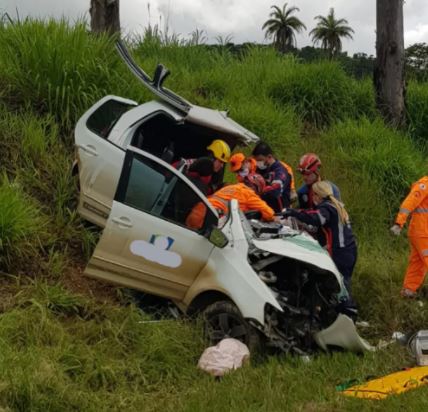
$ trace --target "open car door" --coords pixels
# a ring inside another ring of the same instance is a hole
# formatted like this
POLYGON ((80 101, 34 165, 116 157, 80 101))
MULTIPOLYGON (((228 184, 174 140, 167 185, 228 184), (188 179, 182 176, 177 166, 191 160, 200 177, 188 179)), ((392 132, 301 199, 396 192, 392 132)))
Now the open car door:
POLYGON ((127 151, 113 205, 103 233, 85 271, 86 275, 175 300, 182 300, 189 287, 207 262, 214 247, 202 233, 207 226, 217 225, 218 218, 200 191, 178 171, 158 158, 135 148, 130 147, 127 151), (194 199, 193 203, 204 202, 207 207, 207 213, 204 227, 200 232, 186 228, 185 221, 190 210, 183 210, 181 199, 194 199))
POLYGON ((248 145, 260 141, 259 137, 236 122, 229 118, 227 112, 210 109, 195 105, 168 89, 163 87, 163 83, 170 73, 168 69, 161 64, 157 66, 155 73, 152 79, 136 64, 123 42, 120 39, 116 44, 119 54, 132 72, 149 90, 162 100, 177 109, 183 113, 185 121, 190 123, 195 124, 216 130, 220 133, 238 140, 242 144, 248 145))

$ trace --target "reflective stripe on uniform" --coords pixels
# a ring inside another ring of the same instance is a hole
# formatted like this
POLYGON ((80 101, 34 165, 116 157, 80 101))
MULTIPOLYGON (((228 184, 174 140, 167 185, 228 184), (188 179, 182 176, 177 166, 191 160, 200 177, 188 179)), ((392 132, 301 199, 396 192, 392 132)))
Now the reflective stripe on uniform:
POLYGON ((326 218, 319 212, 321 211, 317 211, 317 214, 319 218, 320 222, 322 226, 326 223, 326 218))
POLYGON ((414 211, 414 213, 428 213, 428 208, 416 208, 414 211))
POLYGON ((408 214, 412 213, 410 211, 410 210, 402 208, 399 210, 399 213, 408 214))
POLYGON ((282 191, 283 186, 283 182, 280 180, 273 180, 271 183, 271 185, 278 184, 280 185, 282 191))
POLYGON ((340 218, 339 216, 338 228, 339 246, 341 247, 345 247, 344 230, 344 226, 340 220, 340 218))
POLYGON ((428 256, 428 249, 423 249, 422 252, 422 256, 428 256))

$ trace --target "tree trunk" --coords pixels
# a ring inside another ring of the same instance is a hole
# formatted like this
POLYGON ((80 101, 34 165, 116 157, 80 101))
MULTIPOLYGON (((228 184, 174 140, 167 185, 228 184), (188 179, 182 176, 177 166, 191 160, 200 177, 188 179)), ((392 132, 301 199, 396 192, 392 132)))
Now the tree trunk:
POLYGON ((377 0, 377 29, 376 50, 377 54, 374 72, 374 81, 376 96, 376 102, 378 109, 385 120, 392 125, 396 127, 404 126, 405 122, 405 109, 404 50, 403 17, 403 0, 377 0))
POLYGON ((110 34, 114 34, 120 32, 119 4, 119 0, 91 0, 90 5, 91 29, 92 32, 97 33, 106 32, 110 34))

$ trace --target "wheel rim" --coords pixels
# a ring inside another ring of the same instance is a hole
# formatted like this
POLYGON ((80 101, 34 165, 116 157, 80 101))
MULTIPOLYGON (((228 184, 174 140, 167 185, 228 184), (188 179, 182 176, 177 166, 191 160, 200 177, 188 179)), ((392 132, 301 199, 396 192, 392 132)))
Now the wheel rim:
POLYGON ((225 338, 232 338, 237 339, 244 342, 247 340, 247 328, 239 317, 229 313, 224 312, 214 315, 210 316, 207 320, 207 334, 211 342, 216 343, 220 341, 225 338))

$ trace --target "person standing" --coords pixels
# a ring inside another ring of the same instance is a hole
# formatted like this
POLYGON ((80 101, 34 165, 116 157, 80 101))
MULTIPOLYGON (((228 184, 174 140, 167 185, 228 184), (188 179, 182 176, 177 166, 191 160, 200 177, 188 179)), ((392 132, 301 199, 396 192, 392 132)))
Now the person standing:
POLYGON ((291 177, 286 169, 279 160, 276 159, 271 148, 267 143, 259 142, 252 151, 252 156, 256 159, 257 169, 257 173, 263 176, 266 182, 266 186, 261 196, 264 201, 278 214, 285 207, 289 207, 290 203, 291 177))
POLYGON ((410 192, 401 205, 394 224, 390 229, 393 234, 399 236, 410 214, 411 216, 408 233, 411 250, 408 265, 404 278, 403 285, 401 292, 401 296, 412 298, 416 297, 418 289, 420 288, 424 280, 426 272, 428 269, 428 176, 424 176, 412 185, 410 192))

